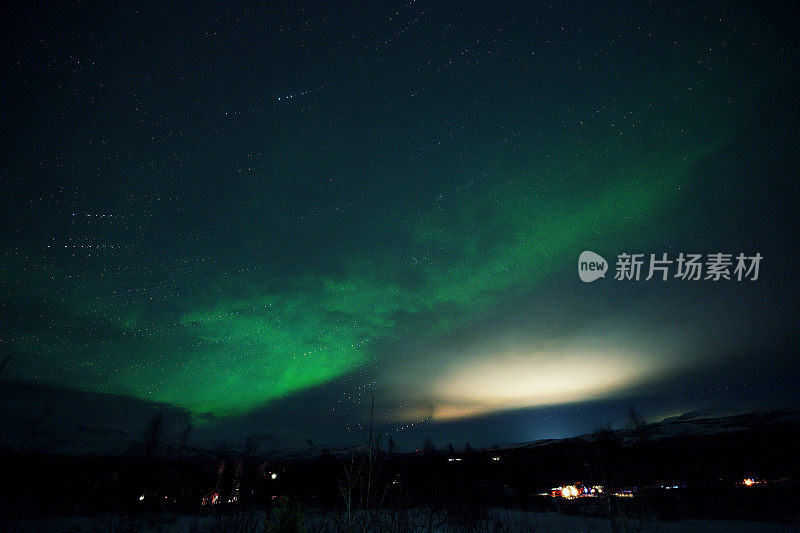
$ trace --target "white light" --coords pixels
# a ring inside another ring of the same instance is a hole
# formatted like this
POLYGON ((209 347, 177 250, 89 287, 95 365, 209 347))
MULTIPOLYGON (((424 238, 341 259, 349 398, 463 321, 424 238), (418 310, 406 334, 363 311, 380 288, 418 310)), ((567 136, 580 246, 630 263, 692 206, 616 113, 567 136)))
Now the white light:
POLYGON ((143 496, 142 494, 139 498, 139 501, 143 501, 145 497, 144 493, 143 496))
POLYGON ((271 473, 271 479, 273 480, 277 479, 278 476, 277 473, 271 473))
MULTIPOLYGON (((604 340, 596 345, 587 346, 582 338, 574 338, 544 348, 534 343, 520 343, 512 347, 498 346, 493 342, 476 346, 468 357, 441 357, 438 368, 433 374, 436 378, 420 377, 424 385, 416 392, 428 398, 434 398, 433 419, 446 420, 470 417, 500 410, 558 404, 574 400, 583 400, 603 397, 617 389, 624 383, 657 375, 662 368, 651 359, 643 357, 635 350, 617 350, 607 346, 612 341, 604 340)), ((400 415, 401 419, 410 420, 416 413, 413 409, 406 416, 400 415)))
POLYGON ((566 486, 561 489, 561 493, 562 497, 567 498, 575 498, 579 496, 579 491, 577 487, 573 485, 569 485, 571 486, 566 486))

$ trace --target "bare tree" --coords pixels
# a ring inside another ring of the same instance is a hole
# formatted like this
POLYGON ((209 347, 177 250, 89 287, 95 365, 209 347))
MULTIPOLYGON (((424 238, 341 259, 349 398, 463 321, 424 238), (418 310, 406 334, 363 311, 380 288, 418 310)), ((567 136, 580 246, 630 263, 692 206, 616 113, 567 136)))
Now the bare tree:
POLYGON ((383 455, 381 435, 376 435, 374 428, 374 397, 370 407, 369 433, 366 439, 364 451, 358 454, 353 453, 349 462, 344 469, 344 479, 339 480, 339 489, 344 501, 345 509, 345 514, 338 526, 347 531, 360 531, 383 530, 378 526, 382 515, 381 513, 388 493, 388 484, 381 483, 383 466, 382 459, 383 455), (361 512, 355 514, 356 509, 361 512))
POLYGON ((145 457, 150 457, 157 451, 162 439, 164 425, 163 418, 163 413, 159 412, 152 417, 144 431, 143 438, 143 453, 145 457))
POLYGON ((25 426, 25 434, 22 442, 20 446, 20 451, 24 451, 29 450, 34 440, 43 435, 41 428, 44 423, 51 415, 54 409, 54 404, 50 402, 44 406, 42 411, 38 417, 28 422, 25 426))
POLYGON ((637 443, 641 444, 647 442, 649 435, 649 429, 647 421, 635 408, 633 404, 629 405, 628 420, 628 429, 635 438, 637 443))
POLYGON ((187 450, 189 443, 190 436, 193 429, 193 425, 189 422, 181 433, 177 451, 177 458, 178 460, 182 459, 187 450))

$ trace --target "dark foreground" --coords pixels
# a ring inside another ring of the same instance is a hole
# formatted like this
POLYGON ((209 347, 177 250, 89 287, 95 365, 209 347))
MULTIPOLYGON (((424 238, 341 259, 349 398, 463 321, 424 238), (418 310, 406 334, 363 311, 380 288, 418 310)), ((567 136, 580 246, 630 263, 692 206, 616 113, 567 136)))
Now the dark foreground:
MULTIPOLYGON (((149 456, 80 457, 6 450, 0 457, 0 509, 6 528, 23 531, 50 520, 48 528, 59 528, 52 520, 84 517, 86 530, 119 531, 165 530, 228 531, 356 530, 385 531, 422 530, 544 531, 552 512, 565 520, 578 516, 588 531, 651 530, 669 531, 665 524, 691 524, 686 520, 745 521, 787 526, 800 526, 800 467, 795 442, 800 423, 789 416, 761 417, 757 420, 744 417, 664 427, 640 427, 621 432, 599 430, 590 436, 489 450, 439 451, 431 448, 415 454, 391 453, 377 443, 369 443, 348 453, 323 451, 307 457, 282 458, 227 452, 162 450, 149 456)), ((63 522, 64 529, 83 530, 71 522, 63 522)))

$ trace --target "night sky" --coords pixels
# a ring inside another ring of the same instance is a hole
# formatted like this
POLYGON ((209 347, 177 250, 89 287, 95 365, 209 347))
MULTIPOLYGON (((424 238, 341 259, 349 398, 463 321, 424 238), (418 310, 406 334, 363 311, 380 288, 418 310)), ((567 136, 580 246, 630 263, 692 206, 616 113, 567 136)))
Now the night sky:
POLYGON ((0 79, 0 346, 10 358, 0 378, 2 421, 8 435, 48 404, 55 405, 46 432, 67 441, 78 427, 136 435, 154 411, 165 411, 172 428, 193 421, 202 440, 234 442, 253 431, 283 447, 361 442, 374 398, 376 426, 408 451, 430 436, 436 444, 487 445, 580 434, 608 421, 620 424, 631 402, 651 421, 697 409, 736 410, 797 405, 798 249, 798 17, 794 3, 561 3, 411 2, 336 3, 80 2, 0 8, 3 74, 0 79), (720 254, 763 256, 757 280, 613 279, 618 254, 720 254), (578 255, 586 249, 602 255, 611 265, 605 279, 583 284, 577 274, 578 255))

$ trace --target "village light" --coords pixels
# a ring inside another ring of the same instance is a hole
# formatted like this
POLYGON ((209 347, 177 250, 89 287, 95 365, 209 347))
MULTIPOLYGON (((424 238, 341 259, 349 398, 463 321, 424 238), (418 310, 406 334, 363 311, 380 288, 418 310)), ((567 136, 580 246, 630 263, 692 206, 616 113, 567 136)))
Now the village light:
POLYGON ((562 487, 561 492, 562 497, 567 498, 575 498, 579 495, 579 491, 577 487, 573 485, 562 487))

